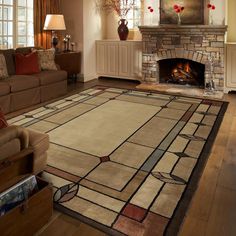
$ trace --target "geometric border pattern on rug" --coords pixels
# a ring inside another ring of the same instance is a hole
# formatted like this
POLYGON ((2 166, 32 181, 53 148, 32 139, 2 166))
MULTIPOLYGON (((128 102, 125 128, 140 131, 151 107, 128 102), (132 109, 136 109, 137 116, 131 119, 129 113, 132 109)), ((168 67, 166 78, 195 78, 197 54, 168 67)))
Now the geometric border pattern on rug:
POLYGON ((10 124, 19 125, 40 131, 48 133, 50 137, 50 148, 48 154, 48 164, 43 174, 54 186, 54 197, 55 205, 58 209, 79 219, 112 235, 175 235, 178 231, 205 164, 213 142, 227 106, 225 102, 206 99, 194 98, 149 92, 99 86, 92 88, 65 98, 8 120, 10 124))

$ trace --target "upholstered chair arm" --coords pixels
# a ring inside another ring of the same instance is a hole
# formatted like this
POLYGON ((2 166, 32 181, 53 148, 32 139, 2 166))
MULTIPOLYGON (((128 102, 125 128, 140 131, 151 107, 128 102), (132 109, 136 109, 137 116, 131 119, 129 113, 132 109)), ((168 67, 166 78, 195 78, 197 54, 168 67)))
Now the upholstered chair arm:
POLYGON ((19 126, 15 126, 14 125, 1 129, 0 130, 0 145, 2 145, 6 143, 15 138, 19 138, 21 141, 21 149, 27 148, 29 144, 29 138, 28 131, 24 128, 19 126))

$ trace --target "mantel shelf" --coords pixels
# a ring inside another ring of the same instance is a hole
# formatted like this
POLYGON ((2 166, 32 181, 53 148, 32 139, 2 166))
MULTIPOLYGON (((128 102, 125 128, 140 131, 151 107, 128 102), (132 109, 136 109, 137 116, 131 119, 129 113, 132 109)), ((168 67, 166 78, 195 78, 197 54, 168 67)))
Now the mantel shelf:
POLYGON ((145 25, 139 26, 139 31, 140 29, 141 33, 150 32, 162 32, 167 30, 168 31, 187 31, 196 32, 209 31, 209 32, 213 31, 222 32, 226 32, 227 30, 227 25, 186 25, 168 24, 162 24, 160 25, 145 25))

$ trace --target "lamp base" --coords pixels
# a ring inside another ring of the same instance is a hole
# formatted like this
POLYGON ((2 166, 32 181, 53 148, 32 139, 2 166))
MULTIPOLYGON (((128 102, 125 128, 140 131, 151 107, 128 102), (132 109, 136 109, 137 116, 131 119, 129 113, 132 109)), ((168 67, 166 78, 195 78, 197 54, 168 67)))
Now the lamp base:
POLYGON ((52 31, 52 40, 51 41, 52 47, 56 49, 56 48, 58 44, 59 40, 55 31, 52 31))
POLYGON ((52 39, 52 45, 55 49, 58 44, 58 40, 59 41, 57 37, 55 36, 53 36, 52 39))

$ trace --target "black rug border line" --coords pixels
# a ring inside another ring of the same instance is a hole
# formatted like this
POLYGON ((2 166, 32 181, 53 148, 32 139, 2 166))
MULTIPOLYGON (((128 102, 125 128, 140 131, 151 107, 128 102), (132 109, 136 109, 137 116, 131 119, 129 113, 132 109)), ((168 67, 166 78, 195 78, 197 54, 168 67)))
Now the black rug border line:
POLYGON ((104 225, 103 224, 89 218, 80 214, 80 213, 74 211, 62 205, 57 203, 53 203, 54 209, 55 209, 72 217, 79 220, 84 223, 88 225, 90 227, 95 228, 109 235, 116 236, 127 236, 127 235, 121 232, 111 228, 111 227, 104 225))
POLYGON ((193 197, 198 187, 198 184, 206 165, 208 160, 211 153, 212 148, 218 132, 223 120, 224 116, 225 113, 228 107, 229 102, 224 102, 222 101, 223 104, 214 125, 212 130, 199 158, 195 168, 194 168, 187 186, 180 200, 179 201, 174 213, 166 227, 164 234, 165 236, 169 236, 178 235, 179 231, 181 227, 186 214, 193 197))

